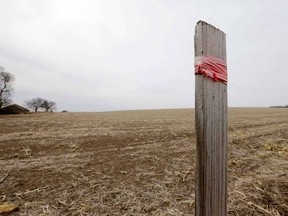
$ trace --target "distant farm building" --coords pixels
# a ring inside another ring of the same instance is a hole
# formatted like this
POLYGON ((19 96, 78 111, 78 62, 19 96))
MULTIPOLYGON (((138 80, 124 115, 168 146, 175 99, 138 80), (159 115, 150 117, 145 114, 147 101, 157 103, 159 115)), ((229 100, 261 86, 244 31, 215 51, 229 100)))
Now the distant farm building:
POLYGON ((6 107, 0 109, 0 114, 4 115, 7 114, 24 114, 29 113, 29 110, 19 105, 15 104, 11 105, 10 105, 6 107))

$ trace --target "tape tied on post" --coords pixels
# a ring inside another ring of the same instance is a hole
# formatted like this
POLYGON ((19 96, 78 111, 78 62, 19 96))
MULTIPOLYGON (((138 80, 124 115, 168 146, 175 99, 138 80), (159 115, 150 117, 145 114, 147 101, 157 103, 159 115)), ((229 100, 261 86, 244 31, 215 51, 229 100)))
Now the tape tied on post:
POLYGON ((195 66, 194 64, 195 70, 195 75, 197 74, 201 74, 212 79, 217 82, 221 82, 227 85, 227 69, 226 62, 218 58, 210 56, 199 56, 195 57, 195 66))

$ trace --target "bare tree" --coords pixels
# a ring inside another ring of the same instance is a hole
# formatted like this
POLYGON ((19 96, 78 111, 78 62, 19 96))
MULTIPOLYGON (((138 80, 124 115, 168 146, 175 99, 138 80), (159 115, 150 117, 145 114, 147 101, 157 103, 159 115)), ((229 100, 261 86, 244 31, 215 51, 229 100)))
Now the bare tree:
POLYGON ((50 112, 48 111, 52 112, 56 110, 56 103, 53 101, 44 100, 43 105, 42 103, 41 108, 45 109, 46 112, 50 112))
POLYGON ((13 75, 10 73, 5 71, 3 67, 0 67, 0 108, 1 108, 8 105, 12 103, 12 98, 11 100, 12 94, 13 89, 12 84, 15 79, 13 75))
POLYGON ((24 102, 26 106, 30 109, 31 109, 36 112, 40 111, 38 110, 42 108, 42 104, 43 104, 45 100, 39 97, 38 98, 34 98, 30 100, 28 100, 24 102))

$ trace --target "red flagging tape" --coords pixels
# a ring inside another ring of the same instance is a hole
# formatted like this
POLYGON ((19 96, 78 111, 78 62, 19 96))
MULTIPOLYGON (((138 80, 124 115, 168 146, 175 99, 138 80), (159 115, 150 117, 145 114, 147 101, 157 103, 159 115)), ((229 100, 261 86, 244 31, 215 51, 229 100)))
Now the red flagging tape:
POLYGON ((195 74, 201 74, 208 77, 213 79, 213 80, 218 82, 222 82, 227 85, 227 67, 225 61, 222 60, 218 58, 210 56, 198 56, 196 57, 195 58, 195 74))

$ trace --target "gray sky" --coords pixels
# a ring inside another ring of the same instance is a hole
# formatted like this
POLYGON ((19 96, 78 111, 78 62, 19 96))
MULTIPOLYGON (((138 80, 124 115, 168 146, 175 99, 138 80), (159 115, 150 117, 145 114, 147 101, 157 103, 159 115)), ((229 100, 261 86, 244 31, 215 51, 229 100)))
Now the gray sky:
POLYGON ((288 71, 287 67, 288 55, 288 0, 217 0, 99 0, 0 0, 0 24, 1 28, 0 41, 0 65, 16 76, 13 101, 22 105, 25 100, 40 96, 57 102, 59 111, 65 109, 71 111, 98 111, 132 109, 177 108, 194 107, 194 29, 198 20, 203 20, 223 30, 227 36, 229 106, 264 106, 288 104, 288 71))

